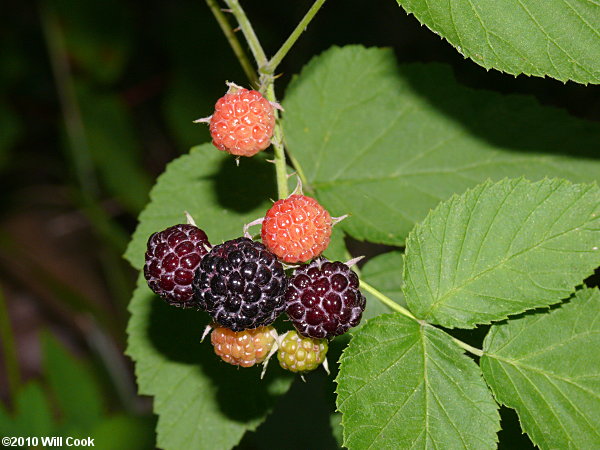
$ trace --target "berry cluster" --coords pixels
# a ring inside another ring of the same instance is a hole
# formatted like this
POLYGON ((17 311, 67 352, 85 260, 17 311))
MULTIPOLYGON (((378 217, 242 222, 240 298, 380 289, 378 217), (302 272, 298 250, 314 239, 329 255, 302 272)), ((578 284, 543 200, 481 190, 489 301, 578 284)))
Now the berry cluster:
MULTIPOLYGON (((149 236, 144 274, 150 288, 171 305, 206 311, 213 320, 211 340, 216 354, 230 364, 247 367, 266 361, 277 348, 281 367, 294 372, 307 372, 324 363, 329 340, 358 325, 365 307, 365 296, 360 292, 358 277, 346 263, 329 261, 321 256, 329 244, 333 224, 343 218, 334 218, 314 199, 303 195, 300 184, 294 194, 273 204, 264 217, 246 226, 242 237, 211 247, 206 234, 194 224, 176 225, 149 236), (271 324, 285 311, 295 329, 279 338, 271 324), (260 223, 262 243, 253 240, 247 230, 250 226, 260 223), (284 264, 297 264, 290 276, 286 275, 284 264)), ((275 121, 274 106, 259 93, 231 84, 228 93, 217 102, 213 116, 198 121, 209 122, 214 145, 218 148, 238 156, 252 156, 270 145, 275 121)))

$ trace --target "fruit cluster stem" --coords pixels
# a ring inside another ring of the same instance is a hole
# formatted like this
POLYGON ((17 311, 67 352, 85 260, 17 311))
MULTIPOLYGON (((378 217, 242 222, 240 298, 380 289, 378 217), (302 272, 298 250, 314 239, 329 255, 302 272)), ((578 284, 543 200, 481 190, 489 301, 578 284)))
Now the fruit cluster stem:
MULTIPOLYGON (((274 86, 274 73, 280 63, 306 28, 326 0, 316 0, 312 6, 281 47, 272 58, 268 59, 250 22, 238 0, 224 0, 233 16, 235 17, 253 55, 260 72, 261 76, 258 78, 227 19, 219 8, 215 0, 206 0, 208 5, 225 35, 251 83, 257 85, 269 101, 276 102, 274 86)), ((276 176, 279 198, 286 198, 289 194, 286 155, 284 146, 283 131, 279 119, 279 114, 275 110, 276 122, 273 136, 274 160, 276 171, 276 176)), ((292 162, 302 180, 307 182, 297 161, 292 158, 292 162)))
MULTIPOLYGON (((279 199, 287 198, 289 194, 288 179, 285 149, 283 145, 283 132, 280 121, 278 111, 274 110, 276 121, 273 134, 272 143, 274 150, 274 161, 276 172, 276 179, 279 199)), ((273 81, 269 81, 266 92, 266 98, 272 102, 276 102, 276 98, 275 94, 273 81)))

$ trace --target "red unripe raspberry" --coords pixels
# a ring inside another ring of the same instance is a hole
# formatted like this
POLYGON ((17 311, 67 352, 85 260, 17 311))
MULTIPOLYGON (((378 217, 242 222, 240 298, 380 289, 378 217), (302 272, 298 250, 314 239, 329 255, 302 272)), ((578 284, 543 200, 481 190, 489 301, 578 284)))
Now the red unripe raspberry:
POLYGON ((320 255, 327 247, 331 238, 332 222, 330 214, 315 199, 302 195, 292 195, 286 199, 279 200, 269 209, 263 221, 261 234, 263 244, 282 261, 289 263, 301 263, 306 262, 320 255))
POLYGON ((257 328, 236 332, 224 327, 218 327, 213 330, 211 334, 211 342, 214 348, 215 353, 224 361, 230 364, 245 367, 250 367, 258 363, 263 362, 269 353, 275 341, 275 337, 270 332, 275 329, 271 326, 263 326, 257 328))
POLYGON ((210 120, 210 131, 213 142, 216 147, 233 155, 250 157, 269 146, 275 123, 274 107, 257 91, 240 88, 231 88, 229 92, 217 101, 214 112, 210 120))

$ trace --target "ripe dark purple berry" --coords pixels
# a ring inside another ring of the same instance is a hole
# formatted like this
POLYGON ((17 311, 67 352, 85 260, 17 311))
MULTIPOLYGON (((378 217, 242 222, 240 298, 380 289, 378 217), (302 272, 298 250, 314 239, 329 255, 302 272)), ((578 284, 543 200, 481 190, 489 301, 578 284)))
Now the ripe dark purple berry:
POLYGON ((366 299, 359 289, 359 281, 357 275, 346 264, 339 262, 330 262, 323 258, 319 258, 308 264, 296 269, 286 292, 286 311, 293 324, 300 334, 308 337, 320 339, 333 337, 344 333, 350 328, 359 324, 366 304, 366 299))
POLYGON ((207 236, 204 231, 192 225, 180 224, 171 227, 151 235, 148 241, 145 257, 144 274, 150 288, 171 305, 182 307, 193 307, 193 293, 192 284, 195 271, 200 264, 202 259, 210 247, 207 236))
POLYGON ((242 237, 214 247, 204 259, 198 269, 193 283, 197 306, 207 311, 215 322, 234 331, 240 331, 270 324, 285 310, 285 300, 284 296, 287 286, 287 280, 283 267, 274 255, 267 250, 263 244, 242 237))

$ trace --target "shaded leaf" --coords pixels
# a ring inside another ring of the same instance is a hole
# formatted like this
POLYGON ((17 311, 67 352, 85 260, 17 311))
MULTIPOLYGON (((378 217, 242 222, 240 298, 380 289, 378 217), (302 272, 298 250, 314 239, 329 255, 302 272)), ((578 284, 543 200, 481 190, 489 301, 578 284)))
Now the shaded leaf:
POLYGON ((481 359, 481 366, 485 377, 499 402, 517 410, 523 428, 535 444, 544 449, 569 448, 600 448, 600 358, 598 352, 600 341, 600 293, 597 289, 584 289, 567 303, 549 312, 541 312, 492 326, 484 342, 484 355, 481 359))
POLYGON ((345 262, 352 258, 346 247, 344 237, 344 233, 339 226, 333 226, 332 233, 329 245, 323 254, 326 258, 332 261, 338 261, 345 262))
POLYGON ((525 180, 507 179, 494 184, 485 183, 439 205, 408 237, 404 273, 404 291, 411 310, 418 317, 449 327, 471 328, 476 324, 487 323, 537 307, 551 305, 570 295, 578 285, 600 265, 600 191, 596 185, 576 185, 563 180, 545 180, 533 183, 525 180))
POLYGON ((524 176, 533 180, 549 177, 561 177, 577 182, 590 182, 600 178, 600 163, 597 159, 600 139, 600 125, 573 118, 563 111, 541 106, 530 97, 501 95, 497 93, 466 88, 458 84, 447 66, 436 64, 413 64, 397 66, 392 51, 352 46, 332 49, 313 59, 289 85, 283 104, 286 143, 299 162, 318 198, 333 215, 353 214, 338 226, 358 240, 402 246, 409 231, 441 201, 489 179, 524 176))

